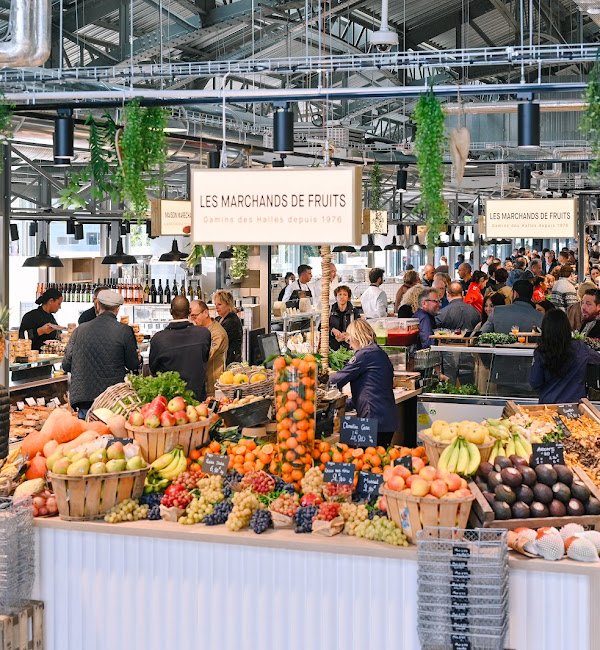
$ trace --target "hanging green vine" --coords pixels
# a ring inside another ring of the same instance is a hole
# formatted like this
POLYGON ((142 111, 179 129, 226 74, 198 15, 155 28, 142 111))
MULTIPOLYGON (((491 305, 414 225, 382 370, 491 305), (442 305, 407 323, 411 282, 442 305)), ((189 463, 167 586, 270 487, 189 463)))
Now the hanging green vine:
POLYGON ((237 246, 233 246, 233 257, 230 269, 230 275, 233 280, 239 281, 244 279, 248 274, 248 269, 249 245, 239 245, 237 246))
POLYGON ((580 123, 580 129, 585 136, 591 146, 593 158, 589 165, 589 173, 592 178, 597 178, 600 174, 600 64, 597 59, 590 73, 588 85, 585 94, 586 108, 580 123))
POLYGON ((382 210, 382 172, 379 163, 375 162, 371 168, 371 171, 369 177, 369 182, 370 198, 369 196, 370 209, 377 211, 382 210))
POLYGON ((5 100, 3 93, 0 93, 0 140, 6 140, 12 137, 13 132, 12 127, 12 123, 14 104, 5 100))
POLYGON ((447 222, 447 205, 443 197, 444 174, 443 169, 443 156, 445 139, 444 130, 444 114, 440 103, 431 90, 419 97, 413 116, 416 126, 415 150, 420 178, 421 192, 419 204, 419 210, 425 217, 425 222, 428 227, 427 238, 428 247, 433 248, 439 239, 439 234, 445 229, 447 222))

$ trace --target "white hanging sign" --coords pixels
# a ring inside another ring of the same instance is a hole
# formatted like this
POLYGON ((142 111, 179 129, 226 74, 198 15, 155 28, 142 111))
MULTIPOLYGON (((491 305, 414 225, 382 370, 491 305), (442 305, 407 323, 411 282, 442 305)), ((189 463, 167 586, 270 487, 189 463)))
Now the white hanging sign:
POLYGON ((577 215, 577 200, 573 198, 559 199, 488 199, 485 204, 486 219, 485 228, 485 235, 487 239, 496 238, 576 238, 577 215))

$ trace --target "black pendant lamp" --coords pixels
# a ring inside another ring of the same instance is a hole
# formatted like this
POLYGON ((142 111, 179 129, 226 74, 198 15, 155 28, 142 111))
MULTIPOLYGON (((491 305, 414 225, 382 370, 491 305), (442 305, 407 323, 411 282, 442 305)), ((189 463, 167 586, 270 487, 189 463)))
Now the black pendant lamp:
POLYGON ((170 251, 161 255, 158 262, 179 262, 187 258, 186 254, 179 251, 177 241, 173 238, 172 247, 170 251))
POLYGON ((399 223, 396 227, 396 232, 398 240, 397 250, 401 251, 405 250, 405 246, 401 243, 403 239, 401 238, 405 236, 405 229, 404 225, 400 224, 399 223))
POLYGON ((368 236, 368 243, 360 248, 360 252, 377 252, 382 251, 382 248, 378 245, 374 243, 374 235, 370 234, 368 236))
POLYGON ((119 238, 117 244, 115 253, 111 255, 105 256, 102 261, 102 264, 111 265, 109 264, 123 265, 138 264, 138 261, 135 256, 131 255, 125 254, 123 248, 122 240, 119 238))
POLYGON ((221 153, 219 149, 214 151, 210 151, 208 155, 208 168, 220 168, 220 163, 221 153))
POLYGON ((448 247, 459 247, 463 244, 456 240, 455 236, 455 232, 452 232, 452 235, 449 242, 447 243, 448 247))
POLYGON ((227 249, 223 251, 219 254, 218 259, 233 259, 234 255, 232 250, 230 249, 232 248, 227 248, 227 249))
POLYGON ((40 244, 39 251, 37 255, 26 259, 23 264, 24 267, 58 268, 63 267, 62 261, 57 257, 53 257, 48 254, 48 251, 46 241, 42 240, 40 244))
POLYGON ((411 225, 411 235, 415 237, 414 242, 410 248, 414 251, 426 250, 426 247, 424 244, 421 244, 418 235, 418 230, 417 225, 411 225))
POLYGON ((10 237, 11 241, 15 241, 19 240, 19 236, 18 225, 14 223, 13 223, 11 224, 10 225, 10 237))
POLYGON ((273 152, 276 153, 286 154, 293 153, 294 149, 294 116, 293 112, 289 107, 287 102, 278 106, 274 105, 273 126, 273 152))
POLYGON ((398 243, 397 245, 397 240, 396 236, 393 236, 392 241, 391 243, 384 246, 384 250, 387 251, 391 251, 400 250, 398 243))
POLYGON ((520 189, 527 190, 531 188, 531 167, 528 165, 524 165, 521 170, 520 179, 520 189))
POLYGON ((335 246, 332 250, 332 253, 356 253, 356 248, 352 246, 344 245, 337 245, 339 246, 335 246))
POLYGON ((83 224, 78 222, 77 221, 74 225, 74 238, 77 242, 84 239, 84 231, 83 224))
POLYGON ((57 166, 69 166, 74 156, 74 127, 73 114, 71 109, 58 109, 55 121, 54 139, 53 143, 54 151, 54 164, 57 166))
MULTIPOLYGON (((470 240, 468 231, 467 230, 466 237, 466 238, 463 243, 466 246, 473 246, 473 241, 470 240)), ((463 234, 461 231, 461 235, 463 234)), ((467 229, 462 229, 465 230, 467 229)))
POLYGON ((396 189, 400 192, 406 192, 407 188, 408 173, 406 168, 401 166, 398 170, 397 174, 396 185, 396 189))
POLYGON ((540 107, 539 103, 535 103, 531 100, 518 104, 518 147, 523 148, 532 148, 539 147, 540 143, 540 107))
POLYGON ((29 223, 29 237, 33 237, 37 234, 38 230, 38 225, 36 221, 29 223))
POLYGON ((76 224, 74 219, 69 219, 66 223, 66 234, 69 235, 74 235, 75 233, 75 226, 76 224))

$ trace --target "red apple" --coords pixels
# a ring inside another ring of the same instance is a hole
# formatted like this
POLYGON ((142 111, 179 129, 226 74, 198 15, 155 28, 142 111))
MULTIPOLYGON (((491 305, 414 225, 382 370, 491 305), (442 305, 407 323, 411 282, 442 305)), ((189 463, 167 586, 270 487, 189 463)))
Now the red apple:
POLYGON ((458 497, 470 497, 471 495, 471 491, 467 488, 462 488, 453 493, 453 496, 458 497))
POLYGON ((412 482, 416 476, 416 475, 411 474, 411 475, 405 478, 405 483, 408 488, 409 488, 412 486, 412 482))
POLYGON ((167 405, 167 409, 172 413, 176 413, 180 411, 185 412, 186 406, 186 401, 180 396, 176 396, 169 401, 167 405))
POLYGON ((411 473, 409 469, 402 465, 396 465, 393 469, 393 475, 402 477, 402 478, 406 480, 410 475, 411 477, 411 473))
POLYGON ((173 414, 176 420, 176 424, 179 425, 183 425, 188 423, 189 421, 185 411, 181 410, 174 413, 173 414))
POLYGON ((387 503, 386 499, 383 495, 379 500, 377 504, 377 507, 381 510, 385 512, 387 512, 387 503))
POLYGON ((149 415, 149 416, 145 418, 144 423, 145 426, 151 428, 158 428, 160 425, 160 420, 158 416, 156 415, 149 415))
POLYGON ((205 404, 200 404, 195 407, 195 408, 197 412, 200 417, 204 418, 208 417, 209 412, 208 411, 208 406, 205 404))
POLYGON ((141 412, 137 410, 130 412, 128 420, 132 426, 142 426, 144 423, 144 418, 141 412))
POLYGON ((449 491, 454 492, 461 488, 461 477, 454 473, 449 473, 445 480, 447 484, 449 491))
POLYGON ((176 425, 176 418, 173 414, 168 411, 164 411, 161 415, 160 419, 160 423, 162 427, 171 427, 176 425))
POLYGON ((460 479, 461 483, 460 485, 460 489, 465 489, 468 487, 468 483, 467 480, 461 477, 460 479))
POLYGON ((196 410, 193 406, 189 405, 186 409, 186 415, 187 417, 189 422, 197 422, 199 418, 199 416, 196 410))
POLYGON ((441 479, 436 479, 432 481, 430 489, 431 494, 438 498, 444 497, 443 496, 448 493, 448 487, 445 481, 441 479))
POLYGON ((389 465, 384 468, 383 475, 383 479, 386 484, 393 475, 393 470, 392 466, 389 465))
POLYGON ((419 476, 415 476, 412 481, 411 486, 411 494, 414 496, 423 497, 428 494, 430 489, 430 485, 428 481, 419 476))
POLYGON ((388 481, 387 486, 390 490, 399 491, 403 489, 405 485, 404 479, 399 476, 392 476, 390 480, 388 481))
POLYGON ((412 459, 413 473, 419 473, 420 471, 425 465, 424 461, 419 457, 414 457, 413 455, 412 459))
POLYGON ((433 481, 436 475, 436 470, 434 467, 430 466, 424 466, 419 472, 419 476, 423 478, 428 481, 433 481))

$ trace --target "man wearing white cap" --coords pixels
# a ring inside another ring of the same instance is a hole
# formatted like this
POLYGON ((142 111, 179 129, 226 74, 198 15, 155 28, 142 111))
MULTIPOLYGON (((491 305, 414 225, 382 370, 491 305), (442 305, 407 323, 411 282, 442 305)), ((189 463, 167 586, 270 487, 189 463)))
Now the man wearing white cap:
POLYGON ((65 352, 62 366, 64 370, 71 373, 69 392, 70 405, 78 410, 78 416, 83 420, 96 397, 110 386, 122 382, 128 371, 139 369, 139 358, 136 340, 132 328, 117 321, 117 315, 120 305, 124 303, 122 296, 114 291, 103 290, 97 295, 98 315, 94 320, 83 323, 74 331, 65 352))

